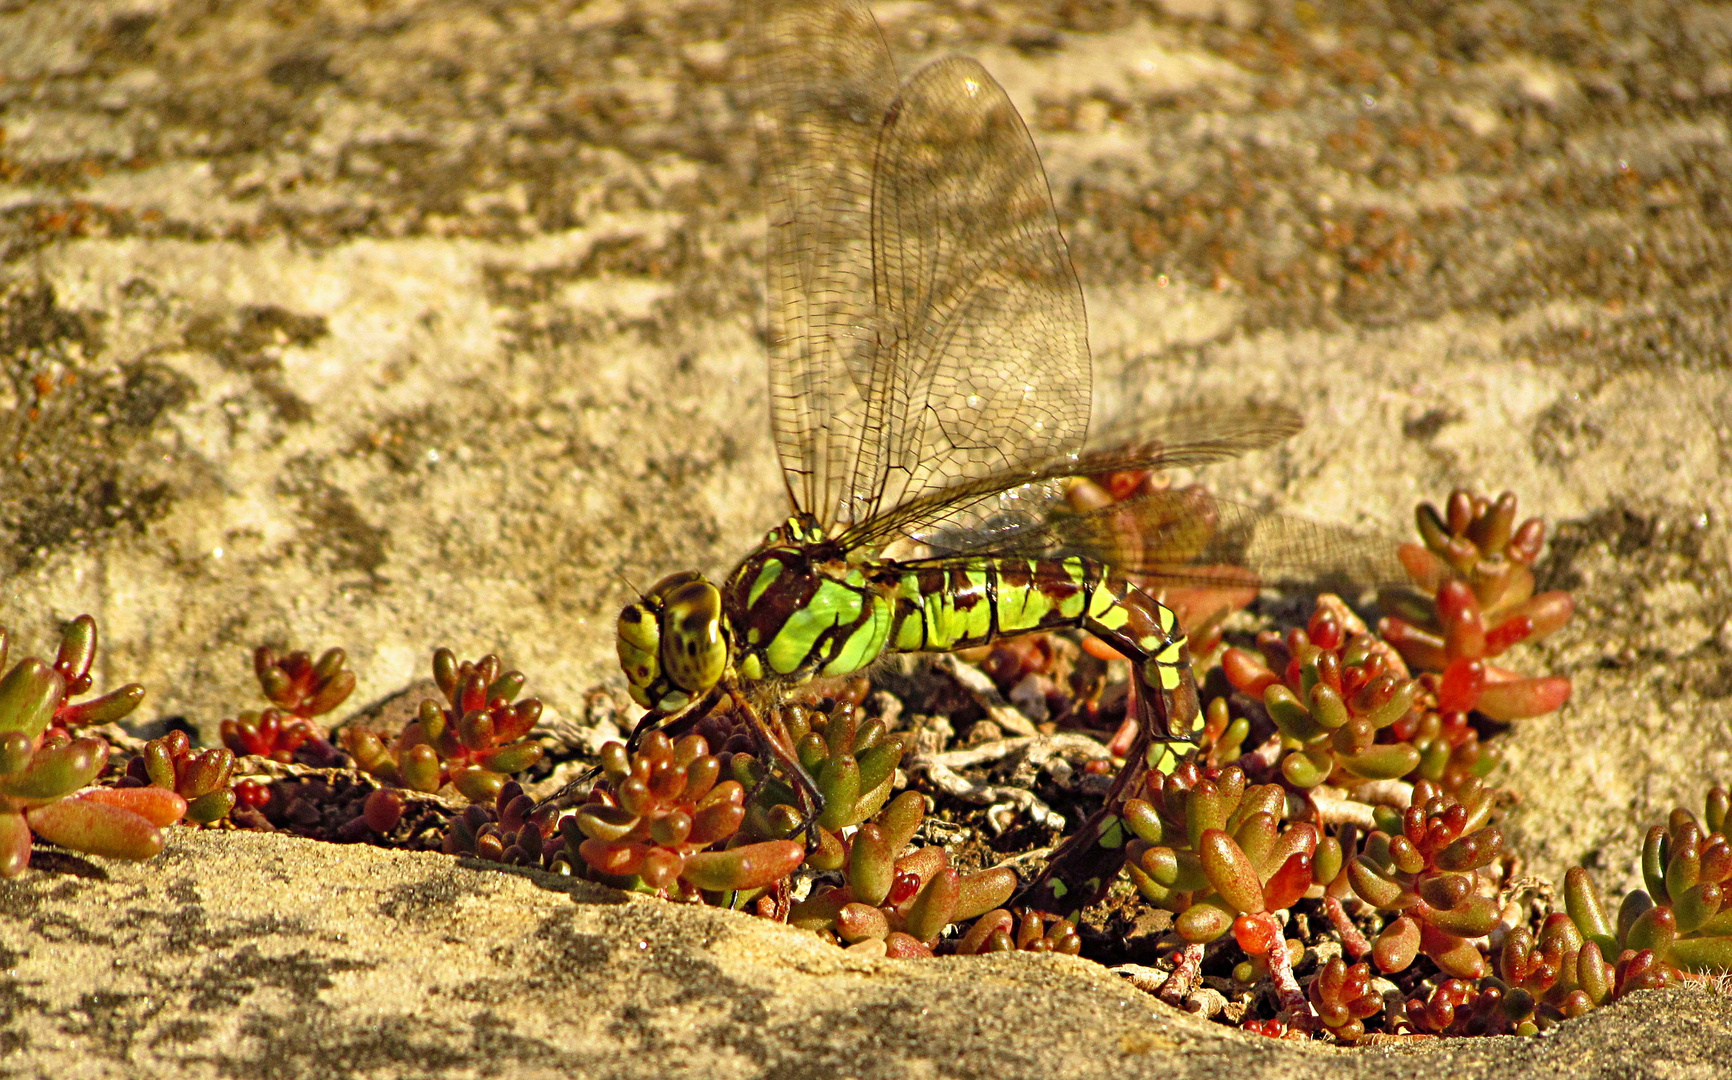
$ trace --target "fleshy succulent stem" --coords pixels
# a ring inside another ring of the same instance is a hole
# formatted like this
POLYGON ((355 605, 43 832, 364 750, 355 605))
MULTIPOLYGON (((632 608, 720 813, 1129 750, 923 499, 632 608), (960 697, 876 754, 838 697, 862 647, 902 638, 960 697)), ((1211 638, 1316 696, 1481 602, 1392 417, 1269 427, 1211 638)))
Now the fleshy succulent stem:
POLYGON ((1325 913, 1341 939, 1343 947, 1352 958, 1357 961, 1372 951, 1371 944, 1347 914, 1340 900, 1332 896, 1325 896, 1323 903, 1325 913))

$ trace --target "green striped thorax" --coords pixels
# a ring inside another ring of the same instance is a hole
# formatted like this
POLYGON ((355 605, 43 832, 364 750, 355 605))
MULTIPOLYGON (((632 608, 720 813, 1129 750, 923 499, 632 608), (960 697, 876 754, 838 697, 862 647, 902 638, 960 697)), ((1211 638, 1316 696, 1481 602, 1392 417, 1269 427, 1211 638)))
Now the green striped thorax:
POLYGON ((695 572, 683 572, 662 579, 636 603, 626 605, 618 620, 616 644, 621 666, 627 677, 629 694, 640 706, 672 712, 681 709, 716 685, 728 670, 729 646, 723 619, 721 595, 716 586, 695 572))

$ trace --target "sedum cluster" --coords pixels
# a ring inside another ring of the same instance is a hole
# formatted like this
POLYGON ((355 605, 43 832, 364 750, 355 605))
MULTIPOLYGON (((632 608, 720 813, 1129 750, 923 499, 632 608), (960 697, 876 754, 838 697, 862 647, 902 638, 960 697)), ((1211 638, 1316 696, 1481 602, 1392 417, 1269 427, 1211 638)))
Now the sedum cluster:
POLYGON ((940 937, 951 924, 983 916, 1008 901, 1018 882, 1014 871, 1001 867, 964 875, 952 866, 943 847, 907 848, 925 816, 924 798, 917 792, 905 791, 884 807, 873 821, 861 824, 843 844, 841 885, 816 889, 807 898, 792 905, 787 921, 849 945, 854 951, 894 957, 931 957, 940 937))
POLYGON ((1499 926, 1500 910, 1497 897, 1500 874, 1495 866, 1503 850, 1502 834, 1487 823, 1494 805, 1492 792, 1477 783, 1455 795, 1444 794, 1433 782, 1422 780, 1414 786, 1411 805, 1399 813, 1385 806, 1377 809, 1380 828, 1369 832, 1359 853, 1347 863, 1346 872, 1353 893, 1372 908, 1395 915, 1378 937, 1373 953, 1381 971, 1403 972, 1421 952, 1446 975, 1474 979, 1486 973, 1486 959, 1475 942, 1499 926))
POLYGON ((1413 740, 1397 739, 1389 729, 1422 705, 1422 685, 1409 676, 1400 658, 1375 638, 1363 631, 1349 635, 1344 606, 1323 602, 1304 629, 1294 629, 1283 635, 1265 631, 1257 637, 1263 662, 1241 649, 1228 649, 1223 657, 1223 672, 1235 689, 1260 703, 1281 738, 1280 775, 1289 786, 1303 791, 1328 782, 1350 787, 1361 781, 1401 778, 1418 769, 1426 757, 1413 740))
POLYGON ((263 710, 243 712, 236 718, 223 720, 220 727, 222 742, 234 755, 255 755, 285 764, 296 760, 297 752, 309 744, 320 752, 313 763, 328 764, 331 753, 321 731, 311 723, 313 718, 332 712, 350 696, 356 684, 355 672, 346 668, 346 653, 340 648, 329 649, 315 662, 309 653, 297 650, 281 655, 269 646, 261 646, 254 653, 254 669, 264 695, 273 704, 263 710))
POLYGON ((1464 714, 1472 710, 1504 722, 1542 715, 1561 706, 1570 694, 1570 680, 1560 677, 1525 678, 1490 661, 1519 643, 1541 640, 1565 624, 1573 612, 1573 599, 1564 591, 1536 594, 1532 567, 1544 545, 1545 531, 1542 521, 1533 517, 1516 526, 1517 499, 1507 491, 1494 501, 1458 488, 1447 501, 1444 512, 1423 503, 1415 515, 1423 544, 1403 544, 1398 555, 1417 587, 1434 599, 1430 605, 1393 596, 1385 600, 1401 610, 1380 622, 1379 633, 1417 670, 1434 673, 1428 683, 1443 714, 1464 714))
POLYGON ((210 824, 228 817, 238 801, 233 779, 235 756, 228 748, 195 749, 185 731, 173 730, 160 738, 147 742, 140 754, 132 759, 118 785, 118 790, 153 787, 174 792, 187 801, 186 820, 195 824, 210 824))
MULTIPOLYGON (((782 752, 798 762, 824 801, 822 810, 811 823, 813 854, 810 861, 814 869, 834 870, 843 865, 841 831, 854 827, 880 811, 892 793, 897 768, 912 742, 908 733, 891 732, 880 719, 863 719, 857 706, 844 701, 827 713, 794 705, 782 710, 777 724, 782 738, 782 752)), ((730 773, 747 791, 756 793, 748 803, 744 826, 750 836, 785 839, 803 837, 807 816, 800 808, 802 801, 789 782, 769 772, 752 753, 730 754, 730 773)))
POLYGON ((471 802, 494 801, 511 774, 527 770, 541 760, 542 747, 524 738, 541 715, 541 702, 533 698, 515 701, 526 680, 520 672, 503 670, 499 657, 490 654, 475 662, 459 662, 449 649, 440 648, 433 656, 434 680, 447 701, 444 707, 432 699, 422 701, 416 720, 411 721, 388 747, 378 735, 355 725, 342 729, 342 745, 362 771, 393 786, 433 793, 448 784, 471 802))
MULTIPOLYGON (((570 868, 556 825, 554 808, 550 806, 537 813, 534 800, 524 793, 519 782, 509 781, 501 789, 492 807, 479 803, 472 804, 452 819, 442 839, 441 850, 448 854, 469 855, 486 861, 570 874, 570 868)), ((387 823, 387 809, 382 798, 393 790, 383 787, 370 798, 367 809, 373 816, 369 821, 379 833, 390 831, 376 826, 387 823), (381 805, 375 809, 374 797, 380 797, 381 805)))
POLYGON ((600 753, 603 777, 574 815, 561 824, 565 848, 576 866, 580 860, 596 879, 622 887, 693 899, 703 894, 749 893, 772 885, 793 873, 805 856, 804 844, 785 839, 748 842, 738 834, 745 815, 746 790, 736 779, 721 780, 721 762, 702 735, 687 735, 676 742, 660 731, 649 733, 634 754, 618 741, 606 744, 600 753))
POLYGON ((186 801, 172 792, 88 788, 106 767, 111 749, 102 737, 71 735, 71 729, 118 719, 135 709, 144 692, 136 683, 82 703, 69 700, 90 690, 97 645, 96 625, 89 615, 79 616, 64 629, 53 664, 28 656, 7 668, 10 638, 3 626, 0 631, 0 746, 0 877, 14 877, 28 868, 34 836, 74 851, 116 858, 149 859, 163 848, 161 829, 180 819, 187 809, 186 801))
POLYGON ((1372 973, 1369 965, 1363 962, 1349 964, 1338 955, 1323 963, 1307 987, 1307 1002, 1322 1027, 1337 1038, 1346 1042, 1355 1042, 1365 1034, 1364 1021, 1384 1011, 1384 998, 1372 986, 1372 973))
POLYGON ((1074 923, 1070 919, 1031 909, 1016 909, 996 908, 980 917, 956 943, 954 953, 961 956, 1011 951, 1050 952, 1074 956, 1080 954, 1082 942, 1074 923))
MULTIPOLYGON (((1573 613, 1567 593, 1537 593, 1532 569, 1546 537, 1537 518, 1517 523, 1516 499, 1458 492, 1417 512, 1421 541, 1399 551, 1417 592, 1384 597, 1390 611, 1373 632, 1338 598, 1322 597, 1304 627, 1257 635, 1254 650, 1227 648, 1219 661, 1231 692, 1207 703, 1198 749, 1149 773, 1108 836, 1126 847, 1125 874, 1141 899, 1172 914, 1171 943, 1192 987, 1207 962, 1276 1001, 1273 1019, 1245 1018, 1244 1027, 1273 1036, 1300 1029, 1357 1042, 1375 1020, 1389 1033, 1484 1034, 1538 1031, 1630 993, 1732 969, 1732 794, 1715 787, 1701 816, 1679 809, 1644 838, 1643 885, 1613 910, 1582 868, 1566 875, 1563 909, 1528 919, 1501 894, 1509 868, 1495 816, 1500 796, 1483 781, 1497 759, 1481 739, 1499 725, 1545 714, 1569 698, 1568 679, 1527 676, 1505 665, 1508 650, 1556 631, 1573 613), (1302 942, 1318 913, 1341 940, 1341 954, 1319 956, 1302 942)), ((762 746, 727 717, 705 717, 693 735, 647 734, 634 751, 615 741, 600 751, 600 777, 577 807, 538 805, 515 779, 543 756, 527 736, 542 708, 494 655, 469 664, 441 648, 432 663, 440 691, 392 741, 351 726, 342 743, 365 777, 325 766, 336 762, 312 721, 341 705, 356 684, 342 653, 257 651, 253 665, 270 707, 223 722, 224 749, 197 750, 179 731, 147 743, 112 788, 91 788, 109 762, 109 743, 78 731, 126 715, 144 693, 135 684, 83 702, 96 649, 95 623, 84 615, 67 626, 53 664, 28 657, 7 668, 7 636, 0 643, 0 876, 25 870, 34 836, 86 853, 143 859, 161 848, 163 826, 233 817, 328 839, 423 844, 501 864, 572 874, 673 899, 757 909, 866 955, 910 957, 1020 950, 1078 954, 1085 933, 1068 919, 1008 906, 1018 879, 1006 866, 964 874, 941 846, 914 847, 927 807, 920 792, 894 790, 914 738, 844 700, 829 712, 793 705, 774 715, 762 746), (275 782, 232 784, 237 753, 296 767, 275 782), (403 790, 434 793, 448 785, 472 804, 454 816, 436 797, 409 803, 403 790), (418 831, 432 819, 446 822, 436 842, 418 831)), ((1110 542, 1134 546, 1156 503, 1201 525, 1187 534, 1202 551, 1215 521, 1206 492, 1157 490, 1146 475, 1113 475, 1074 482, 1066 493, 1078 510, 1141 498, 1110 542)), ((1006 694, 1051 702, 1054 717, 1092 715, 1068 702, 1059 675, 1088 651, 1029 637, 995 647, 986 664, 1006 694)), ((1219 639, 1220 616, 1248 602, 1249 589, 1168 590, 1203 658, 1219 639)))
POLYGON ((1279 784, 1248 784, 1245 772, 1237 766, 1206 769, 1185 761, 1167 775, 1151 774, 1145 785, 1145 798, 1126 801, 1122 821, 1133 837, 1127 845, 1126 872, 1146 901, 1175 914, 1174 931, 1186 944, 1202 945, 1228 934, 1239 916, 1283 910, 1326 883, 1340 864, 1339 850, 1310 823, 1288 821, 1287 793, 1279 784))
POLYGON ((1732 881, 1732 843, 1725 832, 1732 796, 1723 785, 1709 791, 1702 818, 1681 807, 1672 811, 1667 824, 1649 829, 1641 852, 1645 888, 1627 894, 1614 913, 1586 870, 1573 867, 1565 876, 1565 911, 1546 915, 1536 934, 1523 925, 1509 929, 1493 954, 1497 974, 1478 979, 1456 978, 1439 983, 1428 995, 1408 1001, 1406 1015, 1416 1030, 1457 1035, 1523 1033, 1542 1030, 1637 990, 1672 986, 1732 970, 1732 905, 1726 904, 1732 881))
MULTIPOLYGON (((1395 611, 1372 632, 1339 598, 1322 596, 1304 628, 1258 634, 1255 651, 1228 647, 1221 657, 1222 675, 1236 694, 1211 700, 1204 709, 1199 748, 1145 780, 1145 798, 1127 803, 1123 822, 1131 835, 1126 872, 1145 900, 1174 914, 1175 974, 1195 982, 1200 946, 1232 932, 1246 959, 1233 970, 1242 983, 1269 978, 1281 1009, 1256 1031, 1327 1030, 1343 1041, 1354 1041, 1385 1003, 1370 988, 1376 973, 1403 973, 1422 955, 1443 979, 1427 991, 1451 1020, 1442 1026, 1402 1020, 1409 1030, 1458 1030, 1476 1008, 1507 1016, 1525 1000, 1491 986, 1494 943, 1522 942, 1497 899, 1504 871, 1501 835, 1492 823, 1498 795, 1482 781, 1498 759, 1480 739, 1489 722, 1508 722, 1551 712, 1569 697, 1567 678, 1527 678, 1494 662, 1516 644, 1540 639, 1565 623, 1573 608, 1567 593, 1536 593, 1532 568, 1545 534, 1537 519, 1517 525, 1514 496, 1490 500, 1457 490, 1442 513, 1427 504, 1418 513, 1422 544, 1405 545, 1399 555, 1420 593, 1385 595, 1395 611), (1318 901, 1350 957, 1323 961, 1297 985, 1291 965, 1311 962, 1297 941, 1284 941, 1279 926, 1302 896, 1318 901), (1303 850, 1310 862, 1305 875, 1288 865, 1303 850), (1372 941, 1354 917, 1372 925, 1372 941)), ((1638 979, 1664 978, 1665 960, 1633 960, 1638 979)), ((1579 987, 1561 975, 1547 992, 1560 1001, 1579 987)), ((1530 986, 1548 969, 1542 963, 1517 981, 1530 986)), ((1408 1012, 1422 1018, 1429 1002, 1422 995, 1408 1012)))

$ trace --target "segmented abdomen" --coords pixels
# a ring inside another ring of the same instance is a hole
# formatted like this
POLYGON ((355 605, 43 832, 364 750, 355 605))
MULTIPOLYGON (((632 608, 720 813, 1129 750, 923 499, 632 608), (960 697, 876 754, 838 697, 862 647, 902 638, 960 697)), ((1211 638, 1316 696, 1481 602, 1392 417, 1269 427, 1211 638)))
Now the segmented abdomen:
POLYGON ((739 613, 733 622, 741 674, 748 679, 846 675, 864 669, 885 652, 951 651, 988 643, 1000 637, 1043 630, 1081 628, 1094 633, 1138 665, 1151 687, 1176 688, 1184 662, 1184 638, 1171 611, 1097 562, 1079 557, 1056 560, 981 559, 922 565, 889 563, 849 569, 840 579, 816 571, 796 550, 770 549, 748 562, 729 584, 739 613))
POLYGON ((898 580, 894 628, 888 646, 895 651, 950 651, 988 643, 999 637, 1041 630, 1081 628, 1097 634, 1134 661, 1142 660, 1151 685, 1170 690, 1178 685, 1184 639, 1171 610, 1093 560, 1076 557, 1059 560, 987 560, 936 567, 903 567, 898 580))

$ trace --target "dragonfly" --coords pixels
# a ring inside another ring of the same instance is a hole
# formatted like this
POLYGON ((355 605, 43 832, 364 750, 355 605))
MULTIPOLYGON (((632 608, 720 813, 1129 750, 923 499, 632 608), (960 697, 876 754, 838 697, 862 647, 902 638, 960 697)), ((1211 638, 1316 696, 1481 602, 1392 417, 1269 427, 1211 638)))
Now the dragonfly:
POLYGON ((1042 495, 1070 476, 1199 466, 1277 444, 1301 429, 1299 415, 1279 403, 1185 408, 1090 427, 1093 391, 1084 302, 1036 147, 1012 100, 979 62, 959 56, 934 61, 901 83, 874 17, 858 0, 782 0, 751 10, 744 57, 768 214, 767 289, 771 429, 791 512, 720 582, 691 571, 668 575, 621 611, 616 645, 632 698, 647 710, 635 734, 732 708, 817 810, 819 792, 765 718, 811 682, 861 674, 891 654, 963 650, 1015 635, 1074 628, 1096 636, 1130 662, 1137 733, 1102 808, 1060 845, 1019 902, 1070 914, 1102 897, 1124 858, 1118 811, 1168 745, 1191 740, 1199 709, 1185 633, 1172 609, 1134 580, 1208 582, 1205 566, 1237 564, 1265 574, 1320 564, 1343 550, 1329 530, 1217 500, 1204 509, 1190 492, 1157 490, 1093 512, 1048 513, 1042 495))

